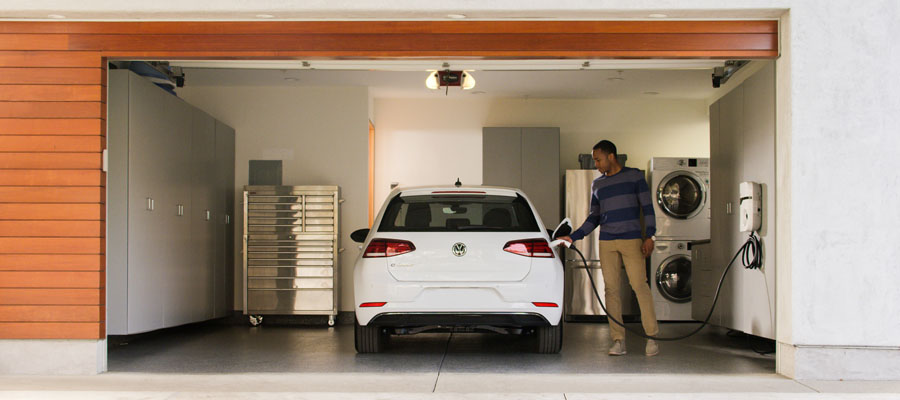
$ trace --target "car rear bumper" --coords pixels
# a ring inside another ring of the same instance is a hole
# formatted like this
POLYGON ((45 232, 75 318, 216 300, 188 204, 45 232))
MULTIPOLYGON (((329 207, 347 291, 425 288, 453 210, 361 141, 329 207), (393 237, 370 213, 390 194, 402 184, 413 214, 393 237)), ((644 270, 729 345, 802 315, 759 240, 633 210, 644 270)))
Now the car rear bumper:
POLYGON ((519 327, 527 327, 550 326, 551 324, 544 316, 538 313, 429 313, 418 313, 414 312, 404 313, 393 313, 389 312, 375 315, 367 325, 398 327, 441 326, 451 326, 455 327, 474 326, 519 327))

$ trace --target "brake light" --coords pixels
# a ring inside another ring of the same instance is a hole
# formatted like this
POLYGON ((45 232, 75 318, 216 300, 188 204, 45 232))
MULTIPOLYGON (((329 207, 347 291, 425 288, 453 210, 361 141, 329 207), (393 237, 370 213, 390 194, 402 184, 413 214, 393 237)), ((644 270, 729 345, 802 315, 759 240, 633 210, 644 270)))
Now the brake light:
POLYGON ((415 250, 415 247, 412 242, 403 240, 387 239, 373 239, 367 247, 362 258, 368 258, 391 257, 411 252, 415 250))
POLYGON ((555 303, 549 302, 533 302, 533 305, 537 307, 557 307, 559 306, 555 303))
POLYGON ((525 240, 520 240, 507 242, 504 247, 503 250, 507 252, 528 257, 549 258, 555 257, 547 241, 543 239, 527 239, 525 240))
POLYGON ((365 302, 367 303, 363 303, 358 307, 381 307, 385 305, 387 303, 385 302, 365 302))

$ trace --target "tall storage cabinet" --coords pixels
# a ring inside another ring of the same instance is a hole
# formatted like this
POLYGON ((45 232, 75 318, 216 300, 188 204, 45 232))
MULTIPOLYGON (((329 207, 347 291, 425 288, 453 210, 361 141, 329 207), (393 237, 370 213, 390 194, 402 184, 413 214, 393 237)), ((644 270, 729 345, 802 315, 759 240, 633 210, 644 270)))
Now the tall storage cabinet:
POLYGON ((233 274, 233 257, 228 254, 233 248, 233 215, 234 161, 234 131, 205 113, 129 71, 113 70, 109 72, 108 146, 109 150, 107 241, 107 280, 108 334, 133 334, 205 320, 225 315, 230 310, 228 276, 233 274))
POLYGON ((559 157, 559 128, 484 127, 483 132, 483 185, 517 187, 526 194, 534 205, 546 227, 551 229, 557 225, 561 219, 562 185, 559 157))

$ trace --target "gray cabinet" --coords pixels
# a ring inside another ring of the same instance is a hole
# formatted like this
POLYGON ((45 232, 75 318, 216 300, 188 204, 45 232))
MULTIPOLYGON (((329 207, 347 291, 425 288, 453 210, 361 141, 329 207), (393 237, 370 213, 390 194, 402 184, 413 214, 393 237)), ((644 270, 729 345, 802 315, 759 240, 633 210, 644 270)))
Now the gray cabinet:
POLYGON ((559 128, 485 127, 483 131, 483 185, 521 188, 534 205, 546 227, 553 228, 561 219, 561 173, 559 161, 559 128))
POLYGON ((227 202, 226 191, 233 193, 234 166, 234 131, 200 110, 165 92, 148 81, 128 71, 114 70, 109 72, 109 89, 108 143, 109 153, 107 237, 107 280, 108 334, 132 334, 205 320, 224 315, 230 310, 225 295, 230 292, 227 277, 233 270, 233 258, 218 254, 227 250, 226 215, 233 215, 233 201, 227 202))
POLYGON ((761 183, 763 191, 763 219, 759 233, 763 254, 763 267, 758 270, 746 270, 740 264, 740 258, 736 261, 724 284, 712 322, 719 325, 763 337, 774 338, 775 262, 774 198, 775 174, 775 64, 770 62, 740 85, 710 106, 710 155, 711 181, 715 183, 710 188, 711 230, 710 243, 700 249, 709 257, 695 261, 693 315, 695 319, 704 319, 711 303, 716 284, 726 265, 734 254, 747 239, 748 233, 739 231, 738 209, 740 203, 738 187, 740 182, 749 181, 761 183))
POLYGON ((217 227, 215 239, 215 263, 226 267, 215 269, 213 311, 214 317, 223 317, 229 314, 234 303, 234 278, 235 274, 234 265, 234 254, 235 232, 234 228, 235 164, 235 130, 219 121, 215 121, 215 178, 218 183, 214 196, 215 223, 217 227))

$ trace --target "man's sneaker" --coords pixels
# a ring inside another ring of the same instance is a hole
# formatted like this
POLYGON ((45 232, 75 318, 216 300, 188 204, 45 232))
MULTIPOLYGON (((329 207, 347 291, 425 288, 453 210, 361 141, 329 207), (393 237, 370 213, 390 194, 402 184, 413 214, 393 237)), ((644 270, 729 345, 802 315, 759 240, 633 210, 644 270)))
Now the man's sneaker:
POLYGON ((626 354, 626 350, 624 342, 619 340, 616 340, 610 348, 608 354, 612 356, 617 356, 624 355, 626 354))
POLYGON ((659 348, 655 340, 649 339, 647 342, 645 350, 645 354, 648 356, 654 356, 658 354, 659 352, 659 348))

